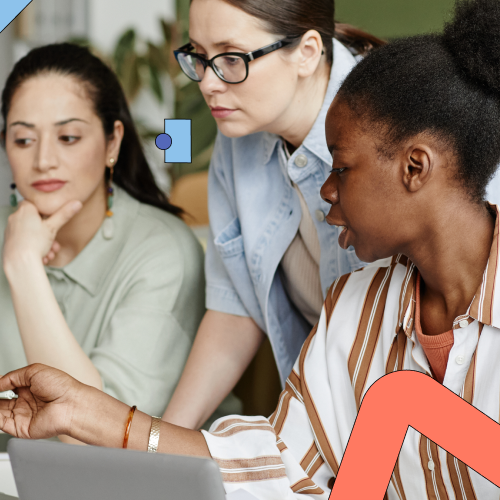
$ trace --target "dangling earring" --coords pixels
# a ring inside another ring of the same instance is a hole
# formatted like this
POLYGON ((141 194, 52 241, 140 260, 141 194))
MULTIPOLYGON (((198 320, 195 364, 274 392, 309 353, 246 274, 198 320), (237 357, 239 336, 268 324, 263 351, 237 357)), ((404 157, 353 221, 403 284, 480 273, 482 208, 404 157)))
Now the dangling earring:
POLYGON ((10 187, 12 191, 10 197, 10 203, 11 207, 16 208, 18 204, 17 196, 16 191, 16 185, 15 183, 11 183, 10 187))
POLYGON ((112 185, 114 169, 114 163, 115 161, 112 157, 110 160, 111 165, 110 167, 110 176, 108 181, 107 194, 107 203, 106 218, 103 224, 103 235, 105 239, 112 239, 114 235, 114 223, 112 219, 113 213, 111 210, 113 206, 114 190, 112 185))

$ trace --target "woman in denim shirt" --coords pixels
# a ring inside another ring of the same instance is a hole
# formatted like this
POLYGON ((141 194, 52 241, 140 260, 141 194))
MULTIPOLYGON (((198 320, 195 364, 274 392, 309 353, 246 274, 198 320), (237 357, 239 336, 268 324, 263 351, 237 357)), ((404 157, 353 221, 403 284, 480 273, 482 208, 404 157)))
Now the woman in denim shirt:
POLYGON ((343 228, 328 227, 325 217, 328 207, 318 194, 331 169, 332 159, 325 142, 324 125, 327 110, 343 80, 356 63, 356 56, 383 42, 346 25, 334 25, 334 0, 282 0, 276 3, 265 0, 192 0, 190 14, 190 43, 176 51, 177 60, 188 77, 200 83, 200 88, 217 122, 219 131, 209 173, 209 196, 210 234, 206 256, 207 309, 183 375, 164 417, 167 421, 187 427, 198 428, 232 389, 254 356, 266 334, 270 339, 282 382, 286 379, 308 333, 319 317, 323 300, 329 286, 337 277, 363 266, 352 249, 342 249, 336 244, 343 228))

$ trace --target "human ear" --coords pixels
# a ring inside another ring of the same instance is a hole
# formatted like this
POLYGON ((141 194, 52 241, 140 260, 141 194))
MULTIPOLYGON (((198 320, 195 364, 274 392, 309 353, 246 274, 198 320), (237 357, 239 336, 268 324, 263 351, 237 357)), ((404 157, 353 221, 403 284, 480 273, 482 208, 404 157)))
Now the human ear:
POLYGON ((302 37, 299 47, 298 47, 300 56, 299 61, 299 76, 304 77, 311 76, 316 70, 320 61, 323 50, 323 43, 320 34, 315 30, 308 30, 302 37))
POLYGON ((118 159, 121 144, 124 134, 124 124, 118 120, 114 122, 114 129, 112 135, 108 141, 106 153, 106 164, 108 165, 110 159, 113 158, 114 165, 118 159))
POLYGON ((433 171, 435 159, 435 154, 431 148, 424 144, 414 144, 407 149, 404 160, 403 171, 403 183, 409 192, 416 192, 422 188, 431 178, 433 171))

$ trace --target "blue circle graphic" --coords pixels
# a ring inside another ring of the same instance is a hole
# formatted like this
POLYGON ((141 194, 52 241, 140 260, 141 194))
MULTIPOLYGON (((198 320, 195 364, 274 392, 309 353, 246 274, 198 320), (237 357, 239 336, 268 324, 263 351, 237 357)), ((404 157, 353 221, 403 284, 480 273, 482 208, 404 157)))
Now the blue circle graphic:
POLYGON ((157 136, 155 140, 156 147, 161 150, 166 150, 170 148, 172 144, 172 139, 169 134, 163 133, 157 136))

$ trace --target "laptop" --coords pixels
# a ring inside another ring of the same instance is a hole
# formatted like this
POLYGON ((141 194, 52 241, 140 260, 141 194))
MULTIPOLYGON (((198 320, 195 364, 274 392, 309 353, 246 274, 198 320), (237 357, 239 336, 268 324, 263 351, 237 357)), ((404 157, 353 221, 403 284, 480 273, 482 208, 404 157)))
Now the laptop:
POLYGON ((198 500, 225 500, 225 494, 219 469, 216 463, 211 459, 150 453, 137 451, 65 444, 52 442, 11 439, 8 444, 8 450, 20 500, 27 500, 198 500))

